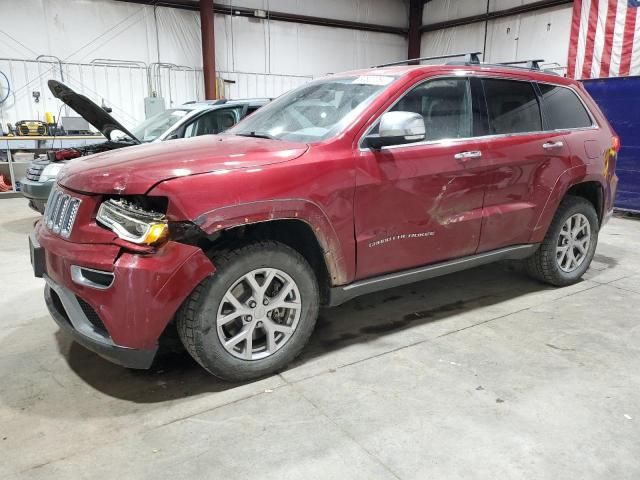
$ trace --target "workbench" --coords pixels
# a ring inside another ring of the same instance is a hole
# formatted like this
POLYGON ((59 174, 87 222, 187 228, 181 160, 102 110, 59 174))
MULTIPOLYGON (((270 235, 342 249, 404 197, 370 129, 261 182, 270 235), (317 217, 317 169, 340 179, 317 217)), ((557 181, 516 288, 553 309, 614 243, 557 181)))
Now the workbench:
POLYGON ((20 196, 19 185, 20 179, 24 177, 27 169, 31 161, 17 161, 12 158, 18 152, 34 152, 34 158, 48 150, 77 147, 82 147, 106 141, 105 137, 101 135, 84 135, 80 136, 0 136, 0 173, 6 178, 10 179, 13 189, 8 192, 0 192, 0 198, 7 198, 20 196))

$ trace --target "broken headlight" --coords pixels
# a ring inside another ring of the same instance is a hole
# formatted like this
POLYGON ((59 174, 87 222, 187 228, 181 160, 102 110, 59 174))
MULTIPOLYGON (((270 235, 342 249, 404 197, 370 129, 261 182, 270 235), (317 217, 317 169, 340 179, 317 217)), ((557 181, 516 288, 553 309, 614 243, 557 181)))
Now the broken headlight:
POLYGON ((110 229, 122 239, 138 244, 155 245, 167 240, 169 232, 168 224, 164 214, 142 207, 138 203, 121 199, 110 199, 103 202, 100 206, 96 219, 98 223, 110 229))

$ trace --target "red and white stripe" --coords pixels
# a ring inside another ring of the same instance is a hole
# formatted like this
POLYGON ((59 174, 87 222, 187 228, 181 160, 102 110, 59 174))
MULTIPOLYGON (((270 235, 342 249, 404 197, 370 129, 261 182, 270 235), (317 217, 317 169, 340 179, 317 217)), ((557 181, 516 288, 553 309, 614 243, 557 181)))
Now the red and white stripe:
POLYGON ((571 30, 567 76, 578 79, 640 75, 640 8, 630 6, 629 0, 574 0, 574 6, 571 30))

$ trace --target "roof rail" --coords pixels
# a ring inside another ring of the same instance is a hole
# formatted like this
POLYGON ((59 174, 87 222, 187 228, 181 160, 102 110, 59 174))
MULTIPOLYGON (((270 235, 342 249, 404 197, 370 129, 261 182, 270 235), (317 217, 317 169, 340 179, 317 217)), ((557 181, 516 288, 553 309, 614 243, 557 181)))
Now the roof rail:
POLYGON ((534 70, 541 70, 540 63, 544 62, 544 59, 535 59, 531 60, 523 60, 519 61, 501 62, 497 65, 511 66, 526 65, 525 69, 526 68, 534 70))
MULTIPOLYGON (((533 60, 527 60, 507 62, 503 62, 495 64, 499 66, 511 68, 524 69, 538 71, 552 75, 560 76, 560 74, 550 69, 542 68, 540 64, 545 61, 542 59, 535 59, 533 60)), ((490 64, 486 64, 484 65, 490 66, 490 64)))
POLYGON ((425 61, 454 58, 461 57, 466 57, 465 63, 474 64, 480 64, 479 55, 483 55, 483 52, 472 52, 468 53, 450 54, 437 56, 416 58, 383 64, 377 65, 370 68, 378 68, 399 65, 408 64, 408 63, 425 61))

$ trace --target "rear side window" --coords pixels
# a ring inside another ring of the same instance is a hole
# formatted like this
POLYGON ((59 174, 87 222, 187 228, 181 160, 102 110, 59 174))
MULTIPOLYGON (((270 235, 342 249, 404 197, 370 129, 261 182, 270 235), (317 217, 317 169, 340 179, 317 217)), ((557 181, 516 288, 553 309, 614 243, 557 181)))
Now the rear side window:
POLYGON ((590 117, 584 106, 575 93, 569 88, 554 85, 544 84, 538 84, 542 94, 545 123, 545 129, 550 130, 577 128, 582 128, 591 126, 592 122, 590 117))
POLYGON ((483 83, 486 97, 489 118, 490 134, 505 134, 542 131, 541 111, 533 85, 528 82, 494 79, 483 79, 483 83))

